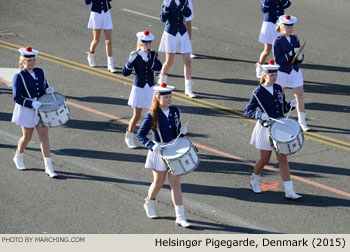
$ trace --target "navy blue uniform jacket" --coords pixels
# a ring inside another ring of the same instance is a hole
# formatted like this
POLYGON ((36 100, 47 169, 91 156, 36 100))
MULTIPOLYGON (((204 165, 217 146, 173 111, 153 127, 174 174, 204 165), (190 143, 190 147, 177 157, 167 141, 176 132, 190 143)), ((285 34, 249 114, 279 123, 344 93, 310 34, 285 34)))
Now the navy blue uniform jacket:
POLYGON ((90 10, 90 11, 100 13, 103 11, 106 12, 110 9, 112 8, 110 4, 110 2, 113 0, 84 0, 86 5, 88 5, 92 3, 90 10))
POLYGON ((264 21, 271 22, 275 24, 279 17, 283 15, 284 15, 284 10, 289 7, 290 7, 291 3, 289 0, 261 0, 261 10, 264 14, 264 21))
MULTIPOLYGON (((158 109, 159 125, 159 129, 164 143, 169 142, 177 137, 178 134, 181 127, 180 112, 178 108, 174 106, 169 106, 169 117, 167 118, 160 108, 158 109)), ((149 138, 148 140, 147 135, 151 129, 152 125, 152 118, 149 112, 145 114, 143 122, 136 135, 137 139, 147 148, 151 150, 154 145, 154 141, 160 143, 160 138, 157 131, 152 130, 152 134, 153 142, 149 138)))
POLYGON ((132 63, 128 59, 122 70, 124 76, 129 76, 132 72, 132 68, 136 69, 135 70, 135 74, 133 82, 133 86, 134 85, 143 89, 147 82, 151 88, 154 84, 155 86, 154 71, 160 71, 162 68, 162 64, 157 57, 158 56, 157 52, 153 51, 150 51, 150 55, 147 62, 146 63, 143 59, 139 54, 132 63))
MULTIPOLYGON (((276 118, 283 117, 284 113, 288 112, 290 108, 290 104, 286 102, 285 98, 285 94, 284 94, 281 86, 275 83, 273 86, 274 93, 273 95, 261 85, 254 90, 254 92, 258 98, 269 116, 269 117, 276 118)), ((261 119, 261 115, 264 113, 253 93, 244 111, 244 115, 249 118, 254 119, 258 119, 261 125, 264 125, 265 121, 261 119)))
POLYGON ((297 36, 293 35, 290 35, 291 42, 290 43, 284 35, 280 35, 275 39, 273 47, 273 53, 274 59, 276 64, 280 65, 279 71, 289 74, 291 73, 292 69, 294 69, 297 73, 299 70, 299 62, 296 61, 292 66, 291 64, 291 60, 292 62, 293 57, 289 55, 289 52, 295 48, 299 48, 300 46, 299 40, 297 36))
POLYGON ((184 20, 184 17, 188 17, 191 16, 191 10, 188 6, 188 0, 180 0, 180 4, 178 7, 175 2, 176 1, 172 1, 168 8, 163 4, 161 9, 160 18, 161 21, 166 23, 165 26, 164 30, 175 37, 178 32, 181 36, 182 35, 187 31, 184 20))
POLYGON ((12 90, 13 88, 13 93, 14 101, 19 104, 28 108, 32 108, 32 101, 28 99, 38 98, 45 94, 46 94, 45 89, 49 87, 45 78, 44 71, 39 68, 34 68, 33 70, 36 76, 35 80, 30 73, 26 70, 23 67, 20 73, 14 75, 12 83, 13 83, 12 90), (24 80, 26 84, 27 90, 24 85, 21 75, 22 75, 24 80))

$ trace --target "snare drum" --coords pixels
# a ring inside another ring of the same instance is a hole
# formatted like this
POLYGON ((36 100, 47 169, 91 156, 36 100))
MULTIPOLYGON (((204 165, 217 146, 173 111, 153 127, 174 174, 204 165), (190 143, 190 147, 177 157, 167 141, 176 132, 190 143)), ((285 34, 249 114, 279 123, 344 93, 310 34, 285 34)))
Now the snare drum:
POLYGON ((161 149, 160 153, 163 161, 169 172, 170 172, 174 175, 179 176, 186 174, 192 171, 198 167, 200 161, 197 152, 194 148, 191 141, 189 139, 181 137, 177 140, 175 144, 167 146, 161 149))
POLYGON ((303 133, 300 126, 297 121, 291 118, 277 118, 284 123, 282 123, 275 121, 274 120, 269 128, 269 138, 272 145, 276 152, 287 155, 294 154, 302 148, 304 142, 304 138, 303 133))
POLYGON ((65 96, 59 93, 55 93, 53 94, 49 93, 51 94, 46 94, 42 96, 38 99, 42 104, 38 110, 38 113, 41 119, 43 125, 50 127, 55 127, 67 123, 70 118, 70 117, 69 109, 65 101, 65 96), (55 98, 53 96, 54 94, 55 98))

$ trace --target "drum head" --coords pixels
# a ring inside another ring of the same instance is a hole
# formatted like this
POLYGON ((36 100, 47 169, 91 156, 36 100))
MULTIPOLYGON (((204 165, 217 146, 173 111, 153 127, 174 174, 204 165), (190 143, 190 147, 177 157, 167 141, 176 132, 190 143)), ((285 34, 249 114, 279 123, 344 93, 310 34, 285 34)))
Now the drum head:
POLYGON ((165 147, 162 151, 162 156, 168 159, 174 159, 182 156, 186 153, 187 153, 191 146, 191 141, 185 138, 179 138, 176 142, 176 144, 169 146, 165 147))
POLYGON ((65 100, 65 96, 59 93, 54 93, 56 100, 54 98, 52 94, 46 94, 42 96, 37 100, 41 102, 42 103, 52 103, 50 104, 42 104, 42 105, 39 109, 39 111, 44 112, 49 112, 54 111, 58 108, 64 104, 65 100))
POLYGON ((284 124, 276 121, 274 121, 270 128, 270 134, 273 139, 278 142, 288 142, 292 140, 297 137, 300 133, 300 127, 297 121, 291 118, 285 119, 287 118, 279 118, 277 119, 281 121, 285 123, 284 124))

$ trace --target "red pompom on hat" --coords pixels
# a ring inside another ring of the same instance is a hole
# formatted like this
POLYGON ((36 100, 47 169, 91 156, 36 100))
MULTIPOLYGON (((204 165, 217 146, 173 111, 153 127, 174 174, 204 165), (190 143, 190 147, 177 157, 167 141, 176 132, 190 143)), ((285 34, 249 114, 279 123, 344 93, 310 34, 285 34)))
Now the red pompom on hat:
POLYGON ((163 88, 166 88, 167 86, 167 84, 165 83, 161 83, 161 85, 159 85, 163 88))
POLYGON ((274 60, 270 59, 268 62, 269 65, 275 65, 275 64, 274 60))
POLYGON ((289 19, 290 21, 291 17, 290 15, 286 15, 285 17, 288 21, 289 19))
POLYGON ((32 48, 29 46, 28 45, 25 49, 26 52, 32 52, 32 48))
POLYGON ((145 36, 148 36, 149 35, 149 31, 147 30, 145 30, 144 33, 145 36))

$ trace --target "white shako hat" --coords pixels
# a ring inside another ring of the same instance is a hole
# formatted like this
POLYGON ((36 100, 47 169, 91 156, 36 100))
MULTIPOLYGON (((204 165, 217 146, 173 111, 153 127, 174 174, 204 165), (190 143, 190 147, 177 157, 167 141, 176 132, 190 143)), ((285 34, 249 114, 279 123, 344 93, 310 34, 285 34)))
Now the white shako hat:
POLYGON ((275 63, 271 58, 268 62, 268 64, 265 64, 260 67, 262 67, 264 72, 269 73, 273 73, 277 72, 280 66, 276 64, 275 63))
POLYGON ((34 56, 38 54, 38 51, 33 49, 31 48, 33 47, 28 46, 27 47, 18 49, 18 50, 21 54, 23 56, 27 58, 36 57, 34 56))
POLYGON ((138 32, 136 35, 138 39, 138 41, 142 42, 143 43, 151 42, 154 38, 154 35, 147 30, 146 30, 142 32, 138 32))
POLYGON ((165 83, 161 83, 158 87, 158 85, 153 88, 157 94, 162 95, 166 95, 171 94, 171 93, 174 88, 173 86, 169 86, 165 83))
POLYGON ((292 26, 293 24, 297 22, 297 18, 295 16, 287 15, 283 15, 279 17, 279 22, 283 24, 288 26, 292 26))

